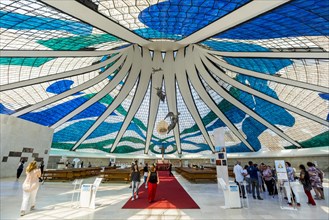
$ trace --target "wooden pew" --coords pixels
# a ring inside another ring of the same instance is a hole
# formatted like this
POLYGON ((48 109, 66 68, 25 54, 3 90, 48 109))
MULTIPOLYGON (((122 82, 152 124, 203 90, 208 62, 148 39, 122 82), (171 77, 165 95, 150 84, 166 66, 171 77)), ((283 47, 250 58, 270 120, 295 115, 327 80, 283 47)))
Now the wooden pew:
POLYGON ((202 170, 202 169, 189 168, 181 167, 176 167, 175 170, 177 172, 185 178, 190 181, 196 183, 198 179, 199 180, 208 180, 212 181, 217 182, 217 177, 216 170, 212 169, 208 169, 206 168, 202 170))
POLYGON ((46 181, 70 181, 76 179, 80 179, 99 175, 101 168, 99 167, 92 167, 90 168, 75 168, 59 170, 45 170, 42 176, 42 178, 46 181))
POLYGON ((123 181, 128 182, 130 181, 130 177, 131 169, 109 169, 102 172, 100 172, 99 177, 103 178, 102 182, 117 181, 123 181))
MULTIPOLYGON (((105 168, 104 172, 100 172, 99 177, 103 178, 102 182, 117 181, 121 181, 130 182, 130 178, 131 170, 130 168, 122 169, 117 169, 113 168, 107 169, 105 168)), ((144 171, 143 173, 143 168, 139 168, 141 178, 143 177, 144 171)))

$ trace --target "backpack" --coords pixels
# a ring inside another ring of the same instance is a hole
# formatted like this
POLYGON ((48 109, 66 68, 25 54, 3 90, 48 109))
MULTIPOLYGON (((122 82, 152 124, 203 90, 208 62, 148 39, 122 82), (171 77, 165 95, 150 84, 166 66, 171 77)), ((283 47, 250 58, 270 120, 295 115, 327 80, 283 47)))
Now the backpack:
POLYGON ((18 168, 19 169, 23 170, 24 166, 23 163, 21 163, 18 168))

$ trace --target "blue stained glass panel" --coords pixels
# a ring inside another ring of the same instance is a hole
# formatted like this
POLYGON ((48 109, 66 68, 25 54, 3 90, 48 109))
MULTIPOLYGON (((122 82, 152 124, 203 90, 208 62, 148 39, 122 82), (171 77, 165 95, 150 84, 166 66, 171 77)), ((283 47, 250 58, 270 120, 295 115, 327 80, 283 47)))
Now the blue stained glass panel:
MULTIPOLYGON (((165 35, 160 38, 164 38, 168 35, 176 36, 174 40, 178 40, 183 37, 187 36, 225 15, 248 2, 249 0, 238 1, 216 0, 200 1, 178 0, 169 0, 152 5, 141 12, 138 17, 140 21, 149 27, 165 34, 165 35), (210 8, 205 8, 206 6, 210 8)), ((142 32, 142 37, 148 38, 149 37, 142 32)))
POLYGON ((74 21, 61 20, 57 19, 38 16, 34 16, 26 15, 15 13, 0 11, 0 27, 3 28, 19 30, 58 30, 70 32, 70 33, 83 36, 90 35, 92 31, 92 26, 82 23, 74 21))
POLYGON ((216 36, 216 38, 243 39, 264 39, 288 37, 309 36, 329 36, 329 9, 328 11, 329 1, 294 0, 276 9, 240 25, 216 36))

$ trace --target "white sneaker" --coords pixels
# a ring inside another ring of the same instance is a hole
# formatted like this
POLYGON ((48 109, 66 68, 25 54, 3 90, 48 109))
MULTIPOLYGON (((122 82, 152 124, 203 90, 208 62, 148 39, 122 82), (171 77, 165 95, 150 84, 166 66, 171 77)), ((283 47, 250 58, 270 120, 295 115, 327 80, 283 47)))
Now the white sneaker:
POLYGON ((131 201, 134 201, 134 197, 132 197, 131 201))

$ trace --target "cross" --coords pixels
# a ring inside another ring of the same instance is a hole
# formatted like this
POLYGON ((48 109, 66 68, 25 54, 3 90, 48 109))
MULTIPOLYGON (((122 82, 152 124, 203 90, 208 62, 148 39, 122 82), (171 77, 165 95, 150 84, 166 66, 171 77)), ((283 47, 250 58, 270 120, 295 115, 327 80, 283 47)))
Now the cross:
POLYGON ((164 161, 164 160, 165 146, 164 148, 163 144, 161 148, 162 157, 162 161, 164 161))

